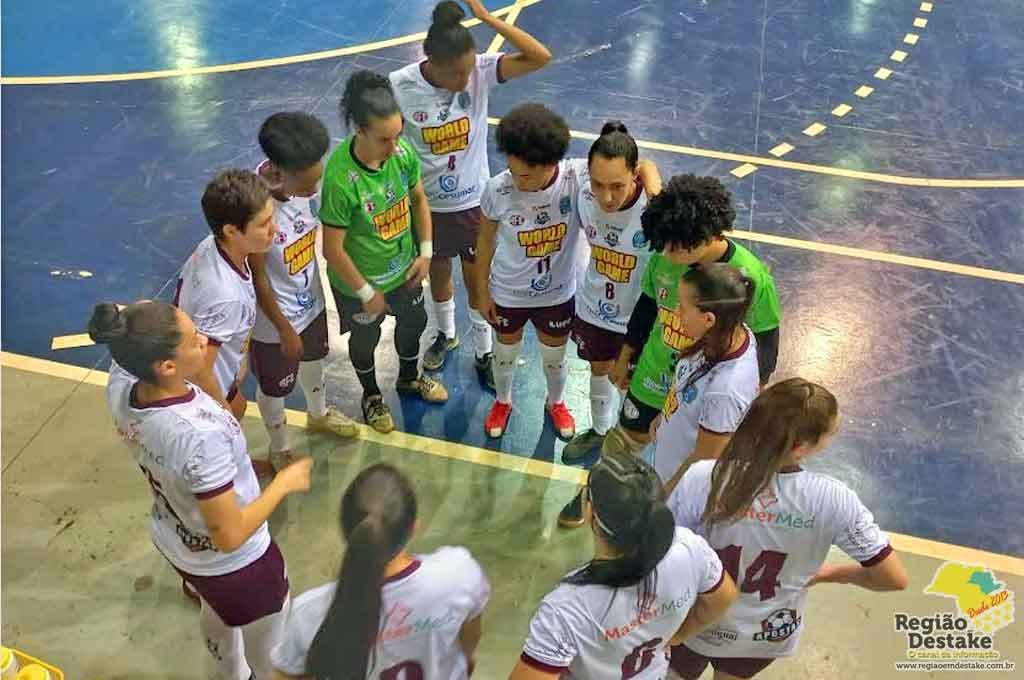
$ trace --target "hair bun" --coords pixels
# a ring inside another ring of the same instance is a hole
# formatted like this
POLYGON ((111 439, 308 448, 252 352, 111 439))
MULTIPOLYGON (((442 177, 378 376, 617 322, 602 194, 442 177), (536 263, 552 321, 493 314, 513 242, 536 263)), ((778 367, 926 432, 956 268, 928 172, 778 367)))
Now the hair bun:
POLYGON ((108 303, 99 303, 94 308, 93 313, 88 325, 88 334, 93 341, 100 344, 106 344, 116 339, 124 337, 127 331, 127 319, 116 304, 108 303))
POLYGON ((432 25, 442 30, 447 30, 457 25, 466 15, 464 10, 458 3, 451 0, 444 0, 437 4, 432 14, 432 25))
POLYGON ((615 132, 619 132, 628 135, 629 133, 625 124, 622 121, 614 120, 605 123, 601 129, 600 135, 606 135, 615 132))

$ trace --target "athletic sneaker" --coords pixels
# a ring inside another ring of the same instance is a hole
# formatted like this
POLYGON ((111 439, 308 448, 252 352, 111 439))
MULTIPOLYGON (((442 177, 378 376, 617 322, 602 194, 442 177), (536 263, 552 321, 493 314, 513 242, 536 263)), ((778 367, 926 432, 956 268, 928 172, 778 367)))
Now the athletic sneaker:
POLYGON ((546 408, 547 412, 551 419, 555 429, 561 438, 566 439, 570 439, 574 437, 575 433, 575 422, 573 417, 564 402, 559 402, 552 404, 548 404, 546 408))
POLYGON ((493 372, 493 352, 490 352, 481 357, 476 357, 475 364, 478 380, 486 386, 490 391, 495 391, 495 386, 493 372))
POLYGON ((495 438, 501 437, 506 430, 512 409, 511 403, 506 403, 496 400, 492 406, 485 420, 485 431, 488 437, 495 438))
POLYGON ((565 528, 576 528, 584 524, 583 507, 583 493, 581 490, 561 511, 558 518, 558 524, 565 528))
POLYGON ((603 444, 606 435, 598 434, 592 427, 585 432, 574 437, 564 448, 562 452, 562 459, 563 463, 568 463, 577 462, 585 458, 603 444))
POLYGON ((362 402, 362 410, 365 422, 375 430, 383 434, 390 433, 394 428, 394 422, 389 408, 384 402, 381 394, 371 394, 373 395, 364 396, 362 402))
POLYGON ((344 438, 354 438, 358 433, 358 427, 354 421, 333 408, 329 407, 325 415, 320 417, 309 415, 307 417, 307 430, 316 433, 329 433, 344 438))
POLYGON ((425 350, 422 361, 423 367, 427 370, 438 370, 442 368, 445 362, 447 354, 457 348, 459 344, 459 340, 457 336, 449 339, 444 333, 439 331, 436 336, 432 344, 425 350))
POLYGON ((448 393, 444 385, 439 381, 425 375, 421 375, 417 378, 412 380, 406 381, 399 379, 396 383, 396 389, 400 394, 418 396, 424 400, 431 403, 442 403, 448 401, 448 393))

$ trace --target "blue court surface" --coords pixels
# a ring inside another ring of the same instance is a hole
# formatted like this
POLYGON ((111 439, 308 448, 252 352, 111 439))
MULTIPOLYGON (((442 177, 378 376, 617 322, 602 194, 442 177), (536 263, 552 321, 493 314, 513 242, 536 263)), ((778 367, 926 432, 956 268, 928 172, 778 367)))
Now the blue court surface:
MULTIPOLYGON (((661 0, 540 0, 523 6, 515 23, 551 47, 556 59, 541 72, 496 88, 490 114, 497 117, 524 100, 542 101, 564 115, 573 129, 594 134, 606 119, 623 119, 665 176, 683 172, 716 175, 729 185, 737 204, 739 237, 773 268, 783 305, 782 346, 777 378, 798 375, 830 386, 840 399, 843 429, 829 453, 811 465, 851 484, 887 530, 1016 556, 1024 555, 1024 210, 1024 16, 1016 0, 661 0)), ((198 205, 201 189, 218 168, 256 166, 258 124, 275 111, 303 108, 324 118, 337 140, 343 136, 337 109, 342 86, 353 69, 393 70, 420 57, 420 41, 400 38, 425 29, 432 5, 428 0, 127 2, 3 4, 2 179, 2 341, 4 352, 90 367, 107 365, 98 347, 50 350, 53 337, 82 333, 94 302, 170 295, 178 269, 196 243, 208 233, 198 205), (342 56, 254 66, 248 62, 349 47, 342 56)), ((468 341, 452 356, 443 373, 452 397, 444 409, 391 399, 402 430, 558 463, 561 447, 540 411, 545 386, 531 333, 517 381, 512 426, 502 441, 486 441, 481 424, 492 398, 477 385, 468 341)), ((355 416, 360 390, 341 343, 331 363, 331 402, 355 416)), ((573 364, 569 399, 581 430, 589 424, 586 365, 573 364)), ((381 386, 390 386, 398 367, 387 340, 377 354, 381 386)), ((464 291, 458 288, 459 327, 469 339, 464 291)), ((494 33, 476 26, 477 45, 486 50, 494 33)), ((584 156, 589 142, 577 138, 570 152, 584 156)), ((501 171, 504 159, 492 149, 492 171, 501 171)))

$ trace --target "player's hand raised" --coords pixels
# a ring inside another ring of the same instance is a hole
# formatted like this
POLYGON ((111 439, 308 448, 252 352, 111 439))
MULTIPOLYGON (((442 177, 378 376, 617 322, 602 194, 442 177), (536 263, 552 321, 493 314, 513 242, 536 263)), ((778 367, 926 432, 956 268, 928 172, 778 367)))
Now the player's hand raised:
POLYGON ((276 476, 275 481, 283 485, 285 494, 309 491, 311 484, 311 472, 313 464, 313 458, 306 456, 299 459, 283 468, 276 476))
POLYGON ((463 0, 472 13, 475 18, 482 19, 489 14, 489 12, 480 0, 463 0))

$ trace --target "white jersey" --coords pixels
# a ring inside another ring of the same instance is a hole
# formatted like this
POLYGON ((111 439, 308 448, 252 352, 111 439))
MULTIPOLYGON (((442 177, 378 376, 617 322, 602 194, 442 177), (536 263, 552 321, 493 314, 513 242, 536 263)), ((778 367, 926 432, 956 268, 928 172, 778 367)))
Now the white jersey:
POLYGON ((656 568, 655 592, 648 602, 641 604, 642 585, 616 589, 595 585, 580 586, 562 583, 542 600, 532 620, 522 656, 523 662, 541 670, 580 680, 662 680, 668 671, 668 643, 680 627, 699 595, 716 591, 724 577, 722 563, 703 538, 684 528, 677 528, 673 545, 656 568))
MULTIPOLYGON (((464 547, 442 547, 433 553, 419 557, 405 570, 387 580, 382 587, 381 622, 375 650, 375 663, 366 678, 385 680, 411 678, 465 680, 468 676, 467 662, 457 638, 463 624, 482 615, 490 595, 490 586, 480 566, 464 547)), ((331 583, 305 592, 293 600, 283 639, 272 652, 271 659, 276 669, 291 675, 304 676, 309 649, 330 608, 337 586, 331 583)))
POLYGON ((414 63, 393 72, 389 76, 400 108, 405 119, 404 135, 420 157, 422 168, 422 180, 431 210, 440 213, 456 212, 479 206, 483 188, 490 175, 487 148, 488 126, 487 118, 489 90, 499 83, 498 65, 504 54, 476 54, 476 64, 465 90, 458 93, 435 87, 425 80, 422 70, 423 62, 414 63))
POLYGON ((244 364, 256 316, 256 295, 248 265, 244 272, 237 269, 219 247, 212 234, 200 243, 184 265, 179 280, 175 304, 189 315, 199 331, 220 348, 214 366, 214 374, 222 391, 226 395, 233 383, 240 382, 244 375, 244 364))
POLYGON ((197 576, 218 576, 241 569, 261 557, 269 547, 271 538, 265 522, 237 549, 229 553, 219 552, 213 543, 199 509, 198 501, 233 489, 241 506, 254 502, 261 492, 247 452, 246 441, 238 423, 230 413, 197 386, 189 384, 188 396, 140 406, 134 398, 134 388, 138 380, 113 361, 107 387, 108 402, 119 436, 132 452, 151 488, 154 498, 150 524, 152 540, 160 552, 180 571, 197 576))
POLYGON ((641 216, 647 204, 647 196, 639 186, 637 200, 627 208, 611 214, 604 212, 594 197, 590 187, 589 171, 582 175, 578 208, 581 222, 590 246, 590 256, 583 283, 583 289, 576 302, 577 317, 595 326, 620 334, 625 334, 630 316, 640 295, 642 275, 651 253, 641 227, 641 216))
MULTIPOLYGON (((285 201, 274 200, 274 218, 278 228, 270 248, 265 255, 265 271, 282 313, 297 333, 304 331, 325 309, 325 298, 320 276, 320 269, 316 254, 316 240, 319 223, 316 197, 292 197, 285 201)), ((281 342, 280 334, 262 309, 257 307, 253 339, 261 343, 277 344, 281 342)))
POLYGON ((737 582, 741 596, 714 628, 686 641, 686 646, 705 656, 769 658, 788 656, 796 651, 803 624, 806 585, 824 563, 831 545, 835 544, 852 558, 867 567, 877 563, 890 554, 889 539, 853 491, 835 478, 797 468, 783 468, 740 521, 729 524, 717 524, 709 531, 699 522, 709 495, 714 461, 700 461, 689 468, 668 501, 677 523, 700 532, 720 555, 726 568, 737 582))
POLYGON ((516 189, 510 172, 506 170, 488 181, 481 200, 481 210, 484 216, 497 223, 497 244, 491 267, 490 290, 495 303, 506 307, 531 308, 555 306, 567 302, 576 292, 576 252, 579 241, 579 217, 575 206, 578 199, 580 177, 586 166, 586 159, 566 159, 559 162, 555 179, 549 187, 535 192, 522 192, 516 189))
POLYGON ((732 433, 737 429, 750 405, 759 393, 760 382, 756 343, 753 333, 746 326, 747 341, 735 354, 724 358, 706 373, 691 383, 689 379, 705 364, 703 352, 681 357, 677 363, 674 380, 663 407, 661 423, 655 434, 653 464, 661 479, 667 483, 694 449, 701 429, 720 434, 732 433))

